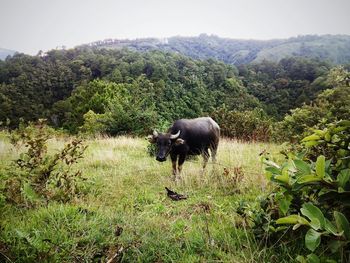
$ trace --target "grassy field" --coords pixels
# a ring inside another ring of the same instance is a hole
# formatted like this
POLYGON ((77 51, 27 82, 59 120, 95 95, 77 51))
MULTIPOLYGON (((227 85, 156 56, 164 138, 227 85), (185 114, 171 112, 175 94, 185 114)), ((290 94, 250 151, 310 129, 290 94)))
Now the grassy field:
MULTIPOLYGON (((185 162, 181 179, 174 182, 171 176, 171 162, 160 163, 148 155, 146 150, 148 142, 141 138, 117 137, 119 138, 102 138, 86 141, 88 148, 84 157, 78 165, 87 179, 84 184, 84 195, 70 203, 65 204, 52 202, 48 205, 35 209, 21 209, 11 205, 6 205, 1 208, 0 258, 9 262, 104 262, 115 256, 114 262, 285 262, 293 261, 283 249, 278 247, 268 248, 260 241, 255 239, 235 211, 239 200, 254 200, 258 195, 267 192, 269 187, 264 176, 258 154, 265 149, 272 153, 278 153, 278 145, 261 143, 245 143, 224 139, 220 143, 217 164, 209 163, 205 172, 201 172, 201 158, 185 162), (189 199, 176 202, 168 198, 164 186, 186 195, 189 199), (279 253, 283 254, 284 258, 278 257, 279 253)), ((9 166, 21 150, 10 145, 5 135, 0 135, 0 163, 2 167, 9 166)), ((63 147, 65 139, 50 139, 49 150, 53 151, 63 147)))

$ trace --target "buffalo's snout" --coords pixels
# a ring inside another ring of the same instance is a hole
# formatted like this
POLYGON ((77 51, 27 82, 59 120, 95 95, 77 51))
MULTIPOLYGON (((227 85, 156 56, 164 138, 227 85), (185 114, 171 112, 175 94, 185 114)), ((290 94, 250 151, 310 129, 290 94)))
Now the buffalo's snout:
POLYGON ((157 161, 162 162, 166 161, 166 157, 162 157, 158 156, 156 158, 157 161))

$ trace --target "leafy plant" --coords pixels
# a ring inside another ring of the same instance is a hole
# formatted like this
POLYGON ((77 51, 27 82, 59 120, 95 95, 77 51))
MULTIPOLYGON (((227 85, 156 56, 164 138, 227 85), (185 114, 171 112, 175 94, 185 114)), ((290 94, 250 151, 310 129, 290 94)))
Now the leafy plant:
POLYGON ((212 112, 211 116, 218 122, 221 129, 222 135, 229 137, 235 138, 239 140, 248 141, 269 141, 271 137, 271 127, 272 121, 266 114, 263 110, 257 109, 250 111, 238 112, 240 111, 230 111, 225 106, 212 112))
POLYGON ((81 171, 77 171, 73 170, 73 165, 81 159, 86 148, 80 139, 73 139, 70 143, 66 144, 62 150, 52 155, 48 154, 47 143, 50 137, 46 129, 45 120, 39 120, 38 124, 31 124, 25 129, 20 130, 17 136, 27 149, 25 152, 21 153, 19 158, 15 162, 18 168, 14 169, 7 168, 9 174, 5 180, 6 190, 5 196, 8 200, 21 205, 30 206, 34 205, 43 201, 48 201, 52 199, 63 201, 68 201, 79 194, 79 182, 83 179, 81 171))
POLYGON ((317 262, 329 260, 335 260, 346 263, 350 258, 350 225, 348 220, 350 213, 350 121, 341 121, 329 124, 324 130, 314 130, 314 133, 304 138, 301 142, 301 152, 290 152, 287 159, 281 164, 273 162, 266 154, 263 158, 267 178, 278 186, 268 195, 271 199, 269 209, 261 206, 264 215, 269 215, 269 220, 260 225, 255 222, 254 226, 265 230, 267 235, 274 235, 279 231, 287 228, 281 226, 294 225, 287 235, 283 234, 280 238, 296 235, 303 238, 305 246, 310 254, 305 257, 300 255, 297 259, 301 262, 317 262), (277 208, 277 218, 271 215, 271 203, 277 208), (268 222, 269 227, 265 228, 268 222))

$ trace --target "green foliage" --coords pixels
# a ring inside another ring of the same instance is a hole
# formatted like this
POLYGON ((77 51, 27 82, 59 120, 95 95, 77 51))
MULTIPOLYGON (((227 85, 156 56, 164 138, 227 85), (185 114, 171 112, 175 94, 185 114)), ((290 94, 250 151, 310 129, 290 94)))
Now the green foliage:
POLYGON ((201 116, 225 104, 231 110, 245 110, 259 106, 258 100, 248 93, 242 83, 236 76, 237 70, 233 67, 214 60, 196 61, 178 54, 164 53, 156 51, 145 53, 138 53, 125 50, 102 50, 87 48, 78 48, 70 50, 57 50, 36 56, 16 55, 0 64, 0 123, 13 128, 18 126, 21 118, 26 122, 36 120, 40 118, 47 118, 52 126, 63 128, 73 133, 80 131, 88 133, 99 132, 104 132, 112 134, 144 134, 160 123, 166 121, 170 123, 176 119, 183 118, 191 118, 201 116), (91 109, 96 115, 91 113, 85 116, 91 109), (97 124, 96 130, 91 126, 97 124))
POLYGON ((300 108, 292 109, 290 115, 286 115, 283 120, 277 126, 276 130, 277 137, 278 137, 284 140, 288 140, 299 139, 308 132, 310 128, 324 129, 326 123, 341 120, 350 120, 350 106, 348 102, 350 99, 349 72, 341 67, 336 67, 331 70, 328 75, 326 81, 333 89, 326 90, 319 94, 314 102, 310 105, 305 105, 300 108))
POLYGON ((257 109, 250 111, 245 111, 241 112, 237 111, 229 111, 226 107, 222 107, 211 113, 212 118, 217 121, 220 127, 222 135, 240 140, 249 141, 266 141, 270 140, 272 120, 265 114, 263 110, 257 109))
POLYGON ((79 184, 83 179, 81 171, 72 169, 75 163, 81 159, 86 148, 79 139, 74 139, 56 154, 50 155, 47 148, 47 142, 50 137, 47 131, 44 120, 39 120, 38 124, 32 124, 26 128, 19 131, 19 136, 15 137, 18 143, 23 144, 27 150, 19 155, 21 156, 15 162, 17 167, 15 169, 8 167, 7 175, 3 178, 5 186, 4 193, 6 200, 24 206, 33 206, 51 200, 68 201, 78 196, 81 192, 79 188, 79 184))
MULTIPOLYGON (((347 71, 343 68, 335 68, 328 73, 330 66, 325 62, 294 57, 285 58, 278 62, 263 61, 249 65, 241 65, 238 70, 234 67, 212 59, 197 61, 179 54, 165 53, 154 51, 139 53, 123 49, 103 49, 88 47, 81 47, 69 50, 55 50, 35 56, 17 54, 0 64, 0 122, 4 127, 17 128, 22 118, 26 122, 44 118, 48 119, 50 125, 67 130, 72 133, 82 132, 92 135, 96 133, 144 135, 164 121, 169 123, 180 118, 192 118, 210 114, 224 107, 229 111, 234 111, 238 118, 246 119, 251 115, 260 115, 249 112, 256 108, 264 110, 268 115, 280 120, 292 109, 298 108, 279 125, 279 129, 273 137, 285 139, 304 132, 307 128, 316 125, 323 119, 330 120, 344 118, 349 115, 349 107, 346 102, 349 92, 345 87, 350 83, 347 71), (333 88, 321 94, 313 103, 317 95, 328 88, 333 88)), ((252 135, 250 130, 245 139, 265 135, 252 135)), ((203 35, 201 41, 212 38, 203 35)), ((234 132, 227 131, 227 135, 234 132)), ((266 133, 259 130, 259 134, 266 133)))
POLYGON ((104 121, 105 117, 105 114, 96 114, 93 110, 89 110, 88 112, 83 115, 84 122, 82 126, 79 127, 80 132, 84 134, 91 135, 98 135, 104 133, 106 130, 106 121, 104 121))
POLYGON ((200 34, 199 36, 193 37, 179 37, 179 36, 167 38, 165 42, 159 39, 153 38, 148 38, 133 40, 110 39, 91 43, 84 46, 92 46, 98 48, 112 48, 119 49, 125 47, 140 51, 157 50, 179 52, 195 59, 204 59, 213 58, 224 61, 225 63, 237 65, 246 64, 253 62, 259 62, 265 59, 271 61, 277 62, 284 58, 294 56, 321 59, 330 61, 336 64, 340 64, 349 62, 350 58, 349 50, 350 42, 349 36, 343 35, 325 35, 321 36, 315 35, 309 35, 294 37, 286 39, 260 41, 262 40, 249 40, 222 38, 215 35, 200 34))
POLYGON ((264 60, 258 63, 240 67, 240 74, 249 93, 258 98, 266 112, 277 119, 281 119, 292 109, 302 106, 304 103, 309 104, 321 92, 329 87, 329 82, 326 81, 326 75, 330 67, 327 63, 316 60, 311 60, 303 58, 292 57, 283 59, 279 63, 264 60))
POLYGON ((312 252, 306 258, 299 256, 300 262, 312 262, 317 259, 322 260, 330 259, 345 262, 350 258, 350 227, 348 219, 350 215, 349 205, 350 189, 350 121, 341 121, 336 123, 331 123, 323 130, 315 130, 313 134, 306 137, 302 140, 303 151, 299 153, 290 152, 287 160, 280 165, 272 161, 266 156, 263 159, 265 165, 266 177, 279 186, 270 194, 269 209, 261 206, 262 214, 269 219, 259 224, 255 223, 253 227, 266 229, 268 235, 276 236, 280 230, 280 226, 293 225, 293 232, 281 234, 281 238, 287 238, 293 235, 304 236, 305 247, 312 252), (271 207, 278 207, 277 219, 271 215, 271 207))
MULTIPOLYGON (((312 134, 306 137, 302 141, 303 145, 308 149, 308 158, 314 161, 317 157, 316 165, 318 162, 320 163, 319 155, 322 154, 326 156, 325 158, 329 160, 333 166, 338 172, 342 170, 346 169, 350 167, 350 160, 348 157, 350 154, 349 144, 350 140, 349 134, 350 132, 350 121, 346 120, 345 120, 329 124, 322 130, 314 129, 312 134)), ((324 171, 324 160, 321 165, 323 165, 319 170, 324 171)), ((321 172, 317 173, 320 174, 321 172)))

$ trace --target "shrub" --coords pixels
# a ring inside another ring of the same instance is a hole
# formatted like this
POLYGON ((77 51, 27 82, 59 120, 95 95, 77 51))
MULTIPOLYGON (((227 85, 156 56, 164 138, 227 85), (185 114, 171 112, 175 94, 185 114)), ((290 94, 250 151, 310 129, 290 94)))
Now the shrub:
POLYGON ((30 206, 52 199, 63 201, 67 201, 79 195, 79 182, 83 179, 81 171, 72 169, 74 165, 82 157, 86 148, 80 139, 74 139, 65 145, 63 149, 52 155, 48 154, 47 143, 50 137, 44 120, 39 120, 38 124, 32 124, 25 128, 19 130, 12 138, 14 144, 23 143, 26 149, 15 162, 15 169, 8 167, 8 173, 5 177, 5 188, 4 188, 6 199, 19 205, 30 206))
POLYGON ((256 109, 251 111, 245 111, 241 112, 237 111, 230 111, 223 107, 211 113, 212 118, 216 120, 220 126, 222 135, 240 140, 249 141, 266 141, 270 140, 271 132, 271 128, 272 120, 266 115, 264 111, 260 109, 256 109))
POLYGON ((316 130, 301 141, 301 152, 290 152, 287 159, 281 164, 277 164, 265 156, 263 160, 266 166, 265 171, 269 180, 277 185, 273 192, 263 199, 267 205, 260 205, 252 214, 252 209, 240 207, 239 213, 245 215, 253 222, 253 226, 260 235, 265 235, 269 238, 278 236, 282 240, 295 240, 304 239, 305 249, 309 253, 306 257, 301 255, 297 258, 299 262, 336 262, 350 262, 350 225, 348 219, 350 215, 349 203, 350 199, 350 120, 328 124, 324 130, 316 130), (292 230, 285 226, 293 225, 292 230), (280 230, 287 230, 282 234, 280 230))
POLYGON ((84 124, 80 127, 79 128, 80 132, 87 135, 98 135, 105 132, 107 128, 105 122, 105 118, 106 120, 105 114, 96 114, 94 111, 90 110, 88 112, 83 115, 84 120, 84 124))

